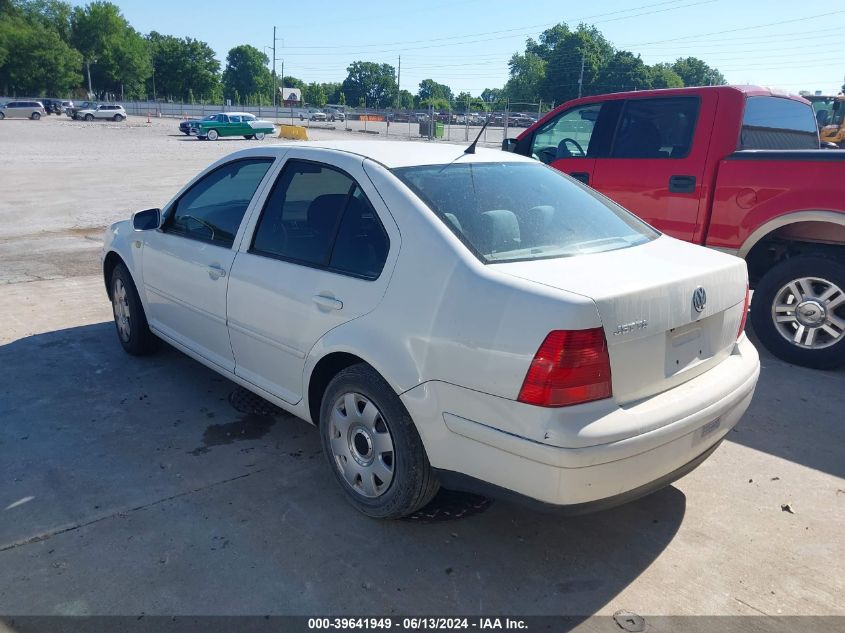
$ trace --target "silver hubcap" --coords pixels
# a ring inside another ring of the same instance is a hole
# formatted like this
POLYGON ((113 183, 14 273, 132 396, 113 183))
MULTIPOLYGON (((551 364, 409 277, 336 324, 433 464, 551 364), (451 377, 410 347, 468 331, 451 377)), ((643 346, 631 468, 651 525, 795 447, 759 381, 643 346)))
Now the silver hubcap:
POLYGON ((130 309, 128 305, 128 300, 125 286, 120 279, 116 279, 114 283, 112 297, 113 309, 115 320, 120 338, 125 342, 129 341, 131 333, 130 309))
POLYGON ((819 349, 834 345, 845 337, 845 292, 835 284, 824 279, 812 277, 795 279, 781 288, 776 295, 772 309, 772 315, 777 329, 782 336, 800 348, 819 349))
POLYGON ((255 136, 256 139, 260 141, 264 139, 265 138, 265 134, 263 133, 257 133, 255 136))
POLYGON ((390 432, 381 413, 373 402, 363 395, 349 392, 342 395, 335 402, 331 410, 329 434, 331 451, 334 463, 348 484, 361 496, 375 499, 387 491, 393 479, 395 467, 394 448, 390 432))
POLYGON ((214 130, 210 130, 208 133, 208 138, 211 140, 217 140, 218 136, 218 133, 214 130))

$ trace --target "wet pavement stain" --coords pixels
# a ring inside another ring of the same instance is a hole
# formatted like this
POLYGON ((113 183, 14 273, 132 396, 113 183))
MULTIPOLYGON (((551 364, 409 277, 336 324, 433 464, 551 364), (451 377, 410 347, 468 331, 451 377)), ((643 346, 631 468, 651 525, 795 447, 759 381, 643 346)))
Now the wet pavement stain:
POLYGON ((238 441, 258 439, 266 435, 277 421, 275 417, 252 414, 245 414, 233 422, 222 424, 214 424, 206 428, 202 440, 203 445, 188 453, 197 456, 208 453, 211 447, 229 444, 238 441))

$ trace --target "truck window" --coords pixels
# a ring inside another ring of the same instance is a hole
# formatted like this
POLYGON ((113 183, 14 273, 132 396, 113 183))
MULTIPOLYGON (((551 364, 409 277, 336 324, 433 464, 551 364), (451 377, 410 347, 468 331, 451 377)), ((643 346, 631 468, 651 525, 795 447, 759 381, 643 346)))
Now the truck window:
POLYGON ((738 149, 819 149, 819 140, 816 120, 811 106, 793 99, 767 96, 753 96, 747 98, 738 149))
POLYGON ((699 101, 697 97, 641 99, 628 100, 621 115, 611 152, 611 158, 682 158, 688 155, 691 147, 699 106, 699 101))
POLYGON ((542 125, 535 133, 531 144, 530 155, 547 164, 562 158, 591 157, 595 155, 595 148, 590 145, 603 103, 596 103, 574 108, 565 112, 542 125))

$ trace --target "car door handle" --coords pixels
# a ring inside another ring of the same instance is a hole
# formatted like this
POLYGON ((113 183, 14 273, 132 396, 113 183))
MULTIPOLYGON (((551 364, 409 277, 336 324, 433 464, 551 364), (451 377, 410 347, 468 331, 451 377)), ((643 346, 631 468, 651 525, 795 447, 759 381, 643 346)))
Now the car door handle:
POLYGON ((690 193, 694 192, 696 183, 696 176, 674 175, 669 177, 669 192, 674 193, 690 193))
POLYGON ((570 172, 569 175, 575 179, 580 181, 585 184, 589 184, 589 172, 570 172))
POLYGON ((207 268, 209 277, 213 280, 216 280, 222 277, 226 277, 226 270, 218 265, 211 265, 207 268))
POLYGON ((337 310, 341 310, 343 307, 343 302, 333 297, 324 295, 315 295, 313 298, 314 302, 319 306, 326 309, 337 310))

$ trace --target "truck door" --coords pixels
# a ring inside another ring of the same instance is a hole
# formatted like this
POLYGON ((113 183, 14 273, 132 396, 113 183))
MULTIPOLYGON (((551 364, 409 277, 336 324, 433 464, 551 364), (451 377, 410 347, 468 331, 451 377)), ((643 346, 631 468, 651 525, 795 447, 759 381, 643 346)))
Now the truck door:
POLYGON ((606 154, 622 101, 606 101, 576 106, 560 113, 542 124, 527 138, 520 139, 516 152, 535 158, 587 184, 592 185, 594 165, 597 157, 606 154))
POLYGON ((703 181, 717 95, 711 92, 695 96, 676 96, 626 99, 621 111, 608 155, 596 159, 591 185, 663 232, 680 239, 692 241, 700 236, 701 209, 706 187, 703 181))

